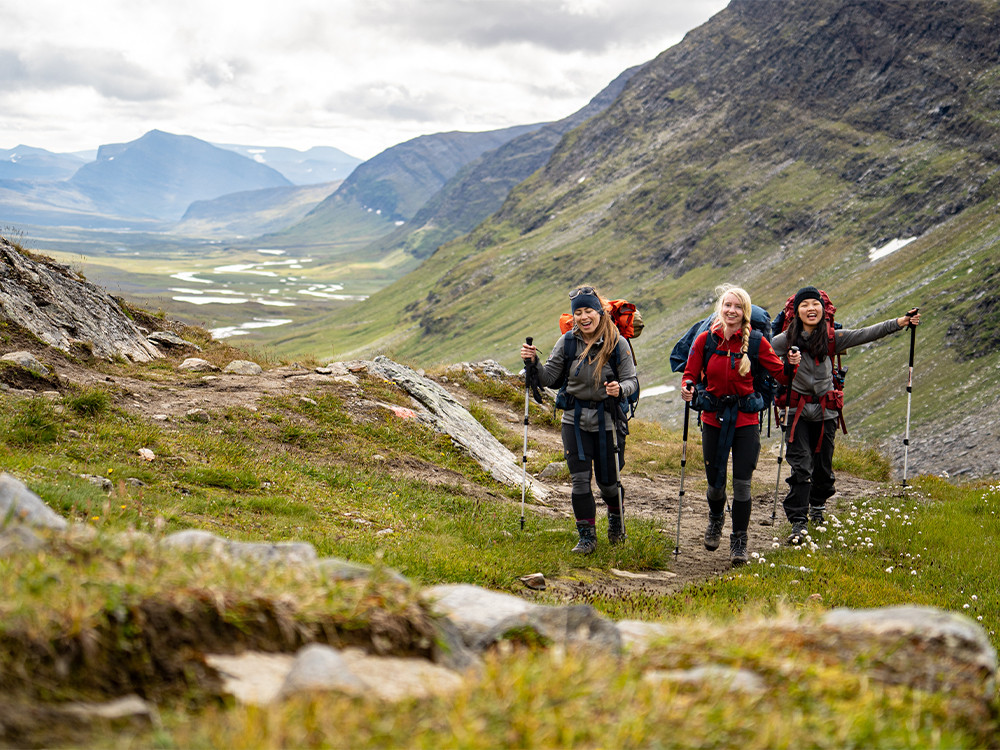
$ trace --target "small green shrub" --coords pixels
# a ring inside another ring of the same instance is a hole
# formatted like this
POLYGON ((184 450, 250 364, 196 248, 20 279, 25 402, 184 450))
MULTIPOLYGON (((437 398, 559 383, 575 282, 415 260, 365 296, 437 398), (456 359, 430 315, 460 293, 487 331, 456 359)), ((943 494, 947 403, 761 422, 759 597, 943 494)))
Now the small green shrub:
POLYGON ((25 447, 54 443, 59 438, 60 428, 59 418, 50 402, 40 397, 22 401, 15 409, 7 424, 7 429, 3 431, 5 440, 10 444, 25 447))
POLYGON ((64 397, 63 401, 65 405, 80 416, 89 417, 94 417, 106 412, 111 404, 111 398, 107 391, 97 388, 85 390, 75 395, 64 397))

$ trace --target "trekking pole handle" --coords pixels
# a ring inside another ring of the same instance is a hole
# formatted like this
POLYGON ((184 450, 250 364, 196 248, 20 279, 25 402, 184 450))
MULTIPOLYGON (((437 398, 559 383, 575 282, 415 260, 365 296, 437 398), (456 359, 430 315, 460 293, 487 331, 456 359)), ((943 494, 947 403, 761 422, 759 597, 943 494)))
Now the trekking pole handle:
MULTIPOLYGON (((532 347, 533 349, 533 337, 529 336, 525 340, 525 346, 532 347)), ((532 358, 530 359, 524 359, 523 361, 527 363, 535 360, 532 358)))

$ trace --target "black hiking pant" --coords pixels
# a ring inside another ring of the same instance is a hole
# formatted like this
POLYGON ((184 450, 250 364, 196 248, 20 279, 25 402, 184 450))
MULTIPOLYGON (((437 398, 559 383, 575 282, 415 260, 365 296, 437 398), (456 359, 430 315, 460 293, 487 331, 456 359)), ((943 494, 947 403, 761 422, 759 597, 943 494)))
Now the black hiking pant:
MULTIPOLYGON (((760 446, 760 430, 757 424, 735 428, 731 450, 733 473, 733 479, 751 479, 758 461, 760 446)), ((718 469, 718 461, 728 457, 718 455, 718 443, 720 428, 702 422, 702 446, 707 479, 711 482, 718 469)))
POLYGON ((792 472, 786 480, 789 490, 783 502, 783 507, 789 521, 793 524, 807 522, 810 506, 824 507, 827 500, 835 494, 835 477, 832 467, 835 439, 840 421, 836 418, 823 421, 799 421, 795 428, 793 440, 786 445, 786 457, 792 472), (815 450, 819 443, 819 451, 815 450))
MULTIPOLYGON (((746 532, 749 524, 751 512, 750 481, 757 465, 760 448, 760 432, 758 424, 736 427, 730 452, 732 459, 734 491, 732 509, 732 527, 734 532, 746 532)), ((729 458, 720 454, 718 447, 720 428, 702 423, 702 444, 706 475, 709 481, 709 513, 717 517, 724 514, 726 503, 725 485, 716 491, 713 499, 712 479, 718 476, 719 462, 729 458)))
POLYGON ((611 432, 607 431, 605 438, 605 455, 602 460, 600 449, 600 436, 598 432, 580 430, 580 436, 584 454, 583 461, 579 458, 576 432, 573 425, 563 423, 561 430, 564 454, 571 477, 572 485, 571 498, 574 514, 577 521, 592 521, 596 515, 596 503, 591 486, 591 476, 595 478, 602 498, 607 506, 609 513, 618 514, 620 510, 616 474, 614 461, 619 460, 618 470, 624 465, 624 451, 615 454, 611 432))

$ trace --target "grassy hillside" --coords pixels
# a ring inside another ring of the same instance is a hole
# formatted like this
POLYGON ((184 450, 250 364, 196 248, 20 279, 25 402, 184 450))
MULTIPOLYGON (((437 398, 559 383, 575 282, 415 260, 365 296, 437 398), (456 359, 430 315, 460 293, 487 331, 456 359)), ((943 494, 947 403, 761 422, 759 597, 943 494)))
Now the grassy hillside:
MULTIPOLYGON (((324 326, 310 344, 326 343, 321 356, 345 357, 378 350, 428 363, 491 357, 515 366, 517 344, 530 334, 545 348, 556 339, 556 317, 567 307, 566 290, 584 281, 637 303, 648 325, 636 345, 645 384, 674 383, 666 357, 681 331, 708 312, 717 283, 739 283, 772 313, 803 284, 815 284, 830 292, 845 326, 877 323, 919 305, 926 315, 919 339, 914 421, 926 431, 948 428, 954 401, 989 413, 983 424, 996 425, 997 342, 991 321, 997 308, 994 262, 999 182, 1000 60, 991 38, 1000 13, 997 2, 962 2, 963 23, 956 22, 955 7, 912 2, 850 4, 828 1, 779 3, 736 2, 636 74, 612 107, 565 137, 547 165, 511 193, 501 210, 467 236, 441 248, 412 274, 365 302, 341 325, 324 326), (896 239, 918 239, 887 257, 870 261, 869 251, 896 239)), ((904 421, 907 336, 900 334, 848 355, 850 423, 867 436, 894 440, 904 421)), ((649 415, 675 425, 679 407, 665 398, 642 408, 649 415)))

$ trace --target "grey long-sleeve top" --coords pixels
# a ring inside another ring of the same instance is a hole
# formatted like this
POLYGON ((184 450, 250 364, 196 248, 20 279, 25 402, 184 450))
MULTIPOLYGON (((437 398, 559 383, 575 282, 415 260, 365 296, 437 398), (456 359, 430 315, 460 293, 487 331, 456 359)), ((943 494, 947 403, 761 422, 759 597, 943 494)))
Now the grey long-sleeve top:
MULTIPOLYGON (((804 352, 792 384, 792 389, 801 394, 820 398, 833 388, 833 363, 829 355, 819 362, 804 352)), ((868 327, 857 329, 840 329, 835 331, 836 352, 840 353, 852 347, 867 343, 902 330, 895 318, 868 327)), ((837 418, 838 412, 823 408, 820 403, 805 403, 800 418, 809 421, 818 421, 837 418)), ((789 345, 785 331, 772 338, 771 345, 777 355, 782 358, 787 352, 789 345)), ((809 334, 803 334, 807 339, 809 334)))
MULTIPOLYGON (((616 377, 609 361, 603 368, 602 375, 595 386, 594 378, 596 359, 595 353, 603 343, 603 337, 594 344, 587 358, 582 355, 587 345, 575 327, 557 341, 543 366, 539 367, 539 379, 542 386, 552 386, 559 380, 564 368, 564 337, 576 336, 576 358, 567 371, 567 393, 584 402, 598 402, 608 398, 602 383, 616 380, 620 383, 622 400, 638 390, 637 372, 628 341, 623 336, 618 339, 618 373, 616 377), (591 363, 586 359, 595 359, 591 363)), ((582 430, 595 432, 599 430, 598 411, 584 406, 581 410, 580 425, 582 430)), ((562 418, 562 424, 574 424, 574 410, 566 410, 562 418)), ((605 419, 605 429, 610 430, 614 420, 605 419)))

